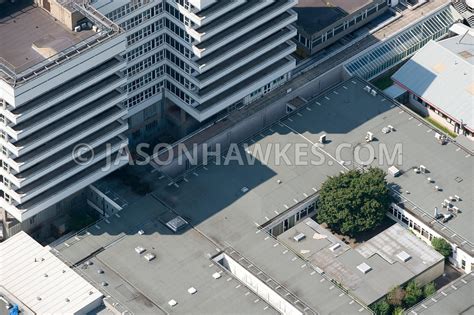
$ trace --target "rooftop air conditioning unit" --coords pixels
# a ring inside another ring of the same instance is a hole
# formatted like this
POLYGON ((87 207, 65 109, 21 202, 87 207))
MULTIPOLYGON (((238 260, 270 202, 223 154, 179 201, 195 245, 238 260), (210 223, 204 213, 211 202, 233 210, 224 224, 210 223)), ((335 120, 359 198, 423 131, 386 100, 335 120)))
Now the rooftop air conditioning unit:
POLYGON ((425 166, 424 165, 420 165, 419 168, 420 172, 422 173, 426 173, 427 170, 425 166))
POLYGON ((370 142, 373 141, 374 137, 373 133, 371 132, 367 132, 367 134, 365 138, 366 142, 370 142))
POLYGON ((145 252, 145 248, 141 247, 142 246, 139 246, 135 247, 135 250, 137 254, 143 254, 141 253, 145 252))
POLYGON ((388 168, 388 172, 391 176, 396 177, 400 175, 400 171, 397 167, 393 166, 392 166, 388 168))
POLYGON ((301 233, 298 234, 293 237, 294 241, 299 242, 305 239, 306 238, 305 234, 301 233))
POLYGON ((369 93, 370 93, 371 89, 371 87, 367 85, 368 86, 365 86, 363 90, 369 93))
POLYGON ((336 243, 334 244, 330 247, 329 248, 331 252, 333 252, 342 246, 341 245, 340 243, 336 243))
POLYGON ((157 256, 151 253, 146 253, 148 254, 144 255, 144 258, 148 261, 150 262, 151 261, 155 259, 156 257, 157 256))
POLYGON ((371 95, 375 97, 376 95, 377 97, 377 93, 375 89, 372 89, 371 91, 371 95))

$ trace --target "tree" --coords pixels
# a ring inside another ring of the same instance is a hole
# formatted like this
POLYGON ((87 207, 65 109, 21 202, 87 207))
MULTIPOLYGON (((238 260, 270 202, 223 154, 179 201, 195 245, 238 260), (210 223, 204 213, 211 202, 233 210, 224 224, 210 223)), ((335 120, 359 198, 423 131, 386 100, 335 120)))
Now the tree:
POLYGON ((404 315, 404 309, 401 307, 396 307, 392 313, 392 315, 404 315))
POLYGON ((405 296, 405 292, 400 286, 396 286, 389 292, 387 296, 387 300, 390 305, 397 306, 401 306, 405 296))
POLYGON ((435 250, 436 250, 447 259, 452 253, 452 248, 451 246, 445 239, 441 238, 436 238, 436 237, 432 239, 431 244, 435 250))
POLYGON ((376 303, 372 306, 372 309, 376 315, 389 315, 391 307, 385 299, 382 300, 376 303))
POLYGON ((404 303, 409 307, 410 307, 416 304, 423 296, 423 292, 416 282, 412 280, 407 285, 405 289, 405 294, 404 303))
POLYGON ((385 177, 385 172, 377 168, 371 168, 365 172, 354 170, 328 179, 322 186, 318 201, 318 212, 317 217, 319 222, 324 222, 332 229, 344 235, 354 236, 358 233, 374 229, 382 222, 385 216, 391 202, 391 198, 385 177))
POLYGON ((436 288, 434 282, 429 282, 431 283, 426 284, 423 289, 424 297, 426 298, 432 295, 436 292, 436 288))

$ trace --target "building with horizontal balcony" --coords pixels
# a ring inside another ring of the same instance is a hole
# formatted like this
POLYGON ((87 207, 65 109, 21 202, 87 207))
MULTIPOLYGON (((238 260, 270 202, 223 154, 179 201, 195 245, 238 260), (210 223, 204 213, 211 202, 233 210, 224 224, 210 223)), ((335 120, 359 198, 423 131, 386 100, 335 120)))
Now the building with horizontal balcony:
POLYGON ((97 0, 93 2, 94 7, 125 30, 127 37, 127 48, 123 55, 127 62, 128 122, 130 127, 130 141, 135 142, 165 133, 176 140, 230 110, 246 105, 284 83, 295 66, 295 61, 290 55, 296 50, 296 46, 291 40, 296 34, 296 30, 291 24, 296 21, 298 15, 291 9, 297 4, 297 0, 272 0, 266 1, 164 0, 117 1, 97 0))
POLYGON ((0 219, 6 236, 22 230, 41 232, 40 228, 44 222, 79 203, 82 189, 126 163, 126 157, 106 168, 109 159, 122 156, 123 148, 129 142, 124 134, 128 127, 125 119, 127 94, 123 87, 127 81, 125 73, 126 61, 121 55, 126 48, 125 32, 86 4, 70 2, 43 1, 44 7, 30 6, 13 13, 0 21, 0 201, 0 219), (74 151, 83 144, 87 144, 78 152, 74 151))
POLYGON ((295 10, 298 14, 298 20, 296 24, 298 31, 297 41, 298 45, 298 54, 304 57, 317 53, 326 47, 334 43, 346 35, 354 31, 368 23, 388 10, 390 4, 385 0, 353 0, 349 1, 345 0, 300 0, 295 10))

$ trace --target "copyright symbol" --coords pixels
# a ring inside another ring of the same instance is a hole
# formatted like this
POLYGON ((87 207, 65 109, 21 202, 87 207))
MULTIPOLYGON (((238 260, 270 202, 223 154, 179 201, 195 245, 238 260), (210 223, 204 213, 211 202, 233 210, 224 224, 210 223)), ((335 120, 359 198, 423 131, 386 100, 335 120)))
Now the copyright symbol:
POLYGON ((80 143, 75 146, 72 151, 72 157, 75 163, 79 165, 87 165, 92 161, 94 157, 94 153, 93 148, 89 145, 85 143, 80 143))

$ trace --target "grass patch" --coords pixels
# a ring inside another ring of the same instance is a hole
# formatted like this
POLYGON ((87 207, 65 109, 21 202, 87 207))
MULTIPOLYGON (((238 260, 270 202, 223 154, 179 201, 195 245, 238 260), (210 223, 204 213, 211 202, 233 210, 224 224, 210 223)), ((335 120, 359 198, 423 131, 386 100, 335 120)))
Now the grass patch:
POLYGON ((450 137, 455 138, 457 137, 457 134, 453 132, 446 127, 430 117, 426 117, 425 120, 438 129, 449 135, 450 137))

